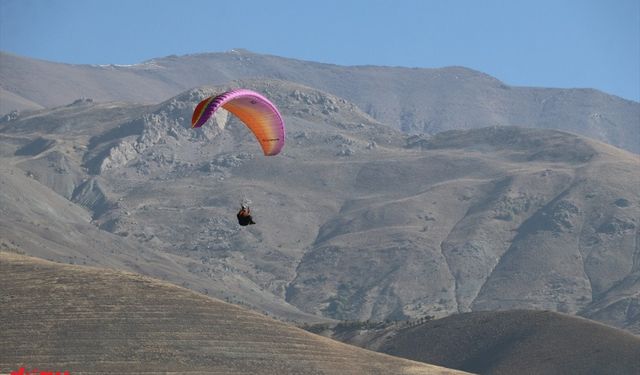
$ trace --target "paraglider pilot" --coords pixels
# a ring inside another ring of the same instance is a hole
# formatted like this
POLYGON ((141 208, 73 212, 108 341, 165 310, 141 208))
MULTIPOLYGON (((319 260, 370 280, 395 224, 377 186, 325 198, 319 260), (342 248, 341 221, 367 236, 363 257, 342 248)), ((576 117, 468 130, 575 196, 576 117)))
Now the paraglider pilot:
POLYGON ((255 224, 256 224, 253 220, 251 214, 250 208, 246 204, 242 204, 240 210, 237 214, 237 218, 239 223, 239 225, 244 226, 255 224))

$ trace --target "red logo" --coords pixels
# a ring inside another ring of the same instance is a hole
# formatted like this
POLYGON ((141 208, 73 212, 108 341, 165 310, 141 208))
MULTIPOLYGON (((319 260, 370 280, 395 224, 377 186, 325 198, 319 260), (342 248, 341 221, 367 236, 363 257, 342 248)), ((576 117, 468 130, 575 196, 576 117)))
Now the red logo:
POLYGON ((17 371, 13 371, 9 374, 12 375, 70 375, 70 371, 59 372, 61 371, 39 371, 35 369, 31 371, 26 371, 24 367, 22 367, 17 371))

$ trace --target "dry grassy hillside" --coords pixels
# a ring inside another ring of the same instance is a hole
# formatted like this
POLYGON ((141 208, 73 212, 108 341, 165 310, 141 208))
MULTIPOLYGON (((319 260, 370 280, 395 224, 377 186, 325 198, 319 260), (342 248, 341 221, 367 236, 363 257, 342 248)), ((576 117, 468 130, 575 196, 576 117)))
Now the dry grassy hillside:
POLYGON ((547 311, 514 310, 499 312, 478 312, 456 315, 433 321, 411 328, 401 330, 376 346, 379 351, 403 357, 482 374, 544 374, 548 375, 587 374, 631 375, 640 373, 640 337, 585 319, 547 311))
POLYGON ((20 367, 69 371, 73 374, 119 373, 222 374, 453 374, 457 371, 396 358, 368 351, 320 337, 252 312, 167 283, 134 274, 77 266, 64 265, 6 252, 0 252, 0 324, 0 372, 16 370, 20 367))

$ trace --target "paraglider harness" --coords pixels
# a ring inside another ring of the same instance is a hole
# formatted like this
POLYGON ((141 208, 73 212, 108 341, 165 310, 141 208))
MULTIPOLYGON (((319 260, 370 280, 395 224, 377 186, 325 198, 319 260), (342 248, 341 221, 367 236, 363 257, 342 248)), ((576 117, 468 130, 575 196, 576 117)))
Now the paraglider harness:
POLYGON ((237 213, 237 217, 239 224, 239 225, 244 226, 255 224, 256 224, 253 220, 251 214, 250 208, 246 205, 242 203, 240 211, 237 213))

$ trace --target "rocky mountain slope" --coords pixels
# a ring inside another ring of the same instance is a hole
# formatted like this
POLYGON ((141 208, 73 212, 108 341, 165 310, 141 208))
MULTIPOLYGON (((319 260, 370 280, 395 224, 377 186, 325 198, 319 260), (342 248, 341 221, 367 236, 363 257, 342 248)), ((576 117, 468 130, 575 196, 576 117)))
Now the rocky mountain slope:
POLYGON ((73 374, 102 374, 107 373, 130 374, 150 373, 203 374, 463 374, 458 371, 397 358, 369 351, 317 336, 261 315, 171 284, 134 274, 79 266, 64 265, 0 251, 0 282, 3 288, 0 298, 0 320, 3 328, 0 332, 0 372, 16 371, 21 367, 51 371, 67 371, 73 374))
POLYGON ((258 54, 243 50, 160 58, 133 65, 110 65, 98 66, 59 64, 0 53, 0 115, 15 110, 43 108, 65 105, 80 97, 92 98, 98 102, 119 101, 153 104, 166 100, 186 90, 205 85, 218 85, 239 79, 281 79, 309 86, 349 100, 378 121, 409 133, 434 134, 444 130, 478 128, 497 125, 560 129, 587 136, 640 154, 640 103, 626 100, 591 89, 564 89, 513 87, 483 73, 460 67, 431 69, 367 66, 338 66, 258 54))
POLYGON ((534 308, 584 315, 639 333, 638 224, 640 217, 640 161, 637 155, 579 136, 559 131, 509 127, 444 132, 433 137, 406 134, 382 124, 344 98, 287 81, 253 80, 190 90, 155 106, 83 101, 57 108, 24 113, 0 122, 0 156, 2 191, 0 198, 0 246, 59 261, 110 267, 140 272, 287 319, 305 321, 324 319, 403 319, 489 309, 534 308), (266 94, 282 110, 287 126, 287 145, 279 157, 263 157, 252 135, 234 117, 222 111, 214 121, 195 131, 190 128, 191 111, 201 98, 232 87, 250 87, 266 94), (251 199, 257 225, 241 229, 235 222, 235 213, 241 199, 251 199))

